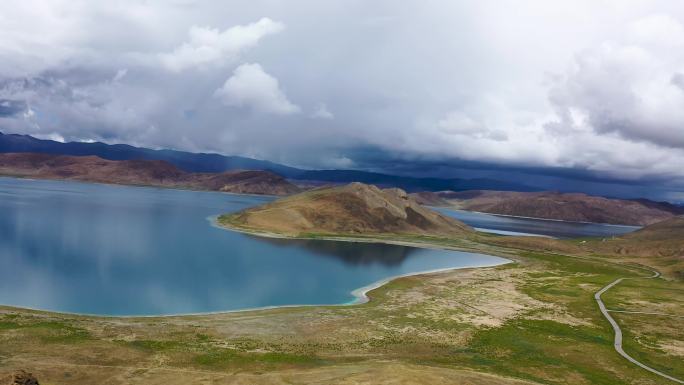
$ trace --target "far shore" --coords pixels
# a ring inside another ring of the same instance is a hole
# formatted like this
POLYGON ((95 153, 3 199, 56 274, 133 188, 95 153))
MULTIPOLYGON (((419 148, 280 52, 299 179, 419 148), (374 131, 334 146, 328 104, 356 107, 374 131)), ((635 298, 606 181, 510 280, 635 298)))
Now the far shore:
POLYGON ((201 189, 197 189, 188 187, 174 186, 168 186, 149 184, 130 184, 107 182, 102 182, 73 179, 43 178, 32 176, 11 175, 5 174, 0 174, 0 179, 17 179, 33 181, 49 181, 84 184, 90 184, 117 187, 127 187, 140 188, 157 189, 177 191, 183 191, 224 194, 239 196, 247 196, 273 198, 276 199, 284 196, 266 194, 244 193, 238 193, 225 191, 221 191, 201 189))
POLYGON ((469 213, 473 213, 503 217, 515 218, 522 219, 527 219, 543 221, 548 221, 565 223, 574 224, 592 224, 609 226, 620 227, 625 227, 639 229, 644 227, 639 225, 634 225, 616 224, 599 222, 577 221, 573 221, 558 219, 536 217, 522 216, 484 212, 479 211, 467 210, 462 209, 451 206, 426 206, 435 209, 446 209, 454 211, 459 211, 469 213))
MULTIPOLYGON (((67 182, 91 184, 110 186, 117 186, 162 189, 166 190, 189 191, 200 192, 217 193, 240 196, 245 196, 264 197, 278 199, 286 196, 280 195, 245 193, 237 193, 233 192, 209 190, 178 186, 166 186, 150 184, 130 184, 102 182, 73 179, 45 178, 30 176, 4 174, 0 174, 0 178, 29 180, 42 181, 50 181, 67 182)), ((438 208, 464 212, 514 218, 567 223, 584 224, 592 224, 619 227, 625 227, 637 229, 643 228, 643 226, 635 225, 613 224, 609 223, 578 221, 571 221, 556 219, 510 215, 504 214, 499 214, 476 211, 466 210, 451 206, 436 206, 424 205, 432 209, 438 208)))

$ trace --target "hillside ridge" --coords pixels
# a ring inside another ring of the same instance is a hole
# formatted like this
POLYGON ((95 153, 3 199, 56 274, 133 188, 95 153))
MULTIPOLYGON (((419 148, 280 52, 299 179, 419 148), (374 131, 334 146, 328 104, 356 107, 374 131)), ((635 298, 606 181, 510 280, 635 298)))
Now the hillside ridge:
POLYGON ((432 190, 430 191, 445 190, 490 189, 521 191, 537 191, 541 189, 518 183, 483 178, 475 179, 441 178, 401 176, 358 170, 311 170, 297 168, 269 161, 239 156, 224 155, 216 153, 197 153, 168 149, 153 149, 122 144, 110 144, 99 142, 59 142, 52 140, 35 138, 29 135, 7 134, 0 132, 0 153, 40 153, 56 155, 81 156, 96 156, 109 160, 164 160, 174 165, 183 171, 195 173, 217 173, 238 169, 261 170, 270 171, 287 178, 317 185, 323 183, 345 184, 356 181, 374 185, 397 187, 410 191, 432 190))
POLYGON ((219 221, 225 225, 292 236, 310 233, 343 234, 407 234, 441 236, 458 236, 472 233, 472 229, 461 222, 421 206, 404 191, 398 188, 382 189, 372 185, 356 182, 342 186, 320 188, 283 198, 273 202, 236 213, 222 216, 219 221))
POLYGON ((414 195, 418 202, 426 205, 451 207, 459 209, 503 215, 581 222, 608 223, 608 224, 645 226, 665 220, 684 213, 684 208, 665 202, 657 202, 644 199, 629 200, 608 198, 580 193, 565 193, 553 191, 530 192, 469 190, 463 191, 422 192, 414 195))
POLYGON ((0 153, 0 175, 46 179, 74 180, 91 182, 205 190, 249 194, 284 195, 295 193, 302 190, 281 176, 269 171, 256 170, 238 170, 220 173, 188 173, 163 160, 122 160, 118 161, 108 160, 95 156, 73 156, 25 153, 0 153))

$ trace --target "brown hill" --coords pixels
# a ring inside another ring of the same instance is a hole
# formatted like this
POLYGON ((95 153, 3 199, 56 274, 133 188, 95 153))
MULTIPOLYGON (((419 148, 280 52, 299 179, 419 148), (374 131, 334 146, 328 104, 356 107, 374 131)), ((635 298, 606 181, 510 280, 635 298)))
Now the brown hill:
POLYGON ((189 180, 191 186, 196 186, 203 189, 242 194, 290 195, 301 191, 302 190, 279 175, 269 171, 253 170, 245 170, 214 174, 210 173, 198 173, 190 174, 189 180))
POLYGON ((652 256, 675 257, 684 261, 684 217, 678 216, 645 227, 635 232, 626 234, 621 236, 588 243, 588 247, 597 252, 623 255, 644 256, 648 257, 652 256))
POLYGON ((221 223, 230 227, 295 236, 305 233, 349 234, 411 234, 445 236, 464 235, 472 231, 467 225, 421 206, 400 189, 380 189, 374 186, 360 183, 352 183, 344 186, 322 188, 301 193, 231 215, 225 215, 220 218, 221 223))
POLYGON ((637 231, 619 236, 604 238, 592 238, 569 240, 563 240, 534 237, 489 237, 482 240, 486 243, 526 250, 560 253, 568 255, 588 255, 602 258, 607 257, 619 262, 643 265, 649 266, 658 270, 666 277, 684 280, 684 217, 678 216, 645 227, 637 231))
POLYGON ((684 280, 684 217, 678 216, 645 227, 638 231, 617 237, 581 241, 578 245, 587 253, 596 255, 611 256, 619 260, 651 266, 662 272, 664 276, 684 280))
POLYGON ((664 202, 655 202, 643 199, 639 200, 631 200, 613 199, 577 193, 541 192, 515 192, 474 190, 459 192, 438 192, 439 197, 449 201, 454 207, 466 210, 484 212, 496 214, 550 219, 570 221, 604 223, 627 225, 647 225, 662 221, 684 213, 684 209, 664 202))
POLYGON ((62 179, 104 183, 168 187, 256 194, 284 195, 299 192, 299 188, 278 175, 267 171, 236 171, 217 174, 207 173, 187 173, 164 161, 154 160, 132 160, 112 161, 93 156, 66 156, 46 154, 20 153, 0 154, 0 174, 5 175, 49 179, 62 179))

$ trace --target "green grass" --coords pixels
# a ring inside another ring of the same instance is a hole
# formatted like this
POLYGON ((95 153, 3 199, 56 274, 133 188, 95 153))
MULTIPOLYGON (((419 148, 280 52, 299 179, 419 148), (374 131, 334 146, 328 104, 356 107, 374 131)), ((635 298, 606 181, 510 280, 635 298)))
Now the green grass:
POLYGON ((186 350, 190 347, 188 344, 182 341, 166 340, 134 340, 136 341, 124 342, 122 343, 126 345, 133 348, 151 352, 165 352, 177 350, 186 350))
POLYGON ((0 330, 7 330, 18 329, 22 326, 19 323, 11 321, 0 321, 0 330))
POLYGON ((612 350, 610 336, 600 329, 586 327, 572 326, 548 320, 528 320, 518 319, 507 323, 502 327, 483 330, 477 333, 468 347, 460 351, 458 357, 463 361, 480 370, 486 370, 542 382, 564 382, 564 373, 575 373, 595 384, 614 384, 616 380, 615 376, 595 362, 588 361, 586 354, 590 352, 597 354, 610 355, 612 350), (548 381, 549 377, 558 379, 555 381, 548 381))
POLYGON ((211 344, 212 340, 208 335, 196 334, 194 339, 114 341, 121 346, 135 349, 144 352, 164 355, 172 362, 182 365, 189 364, 207 369, 218 370, 230 368, 241 368, 250 367, 255 368, 284 366, 282 365, 297 366, 308 366, 322 363, 324 361, 311 354, 298 354, 290 352, 256 352, 252 350, 263 350, 270 347, 259 341, 246 339, 237 339, 228 341, 234 348, 219 348, 211 344))
POLYGON ((197 365, 208 368, 217 369, 224 369, 232 367, 239 367, 247 365, 252 366, 308 366, 322 364, 324 361, 312 355, 301 355, 289 353, 278 352, 252 353, 242 352, 232 349, 212 349, 209 351, 195 356, 194 361, 197 365))
MULTIPOLYGON (((511 320, 500 327, 482 329, 476 332, 466 347, 459 349, 450 357, 437 358, 444 364, 465 365, 477 370, 482 370, 547 383, 565 383, 570 373, 593 384, 611 384, 624 382, 631 377, 655 377, 624 360, 613 351, 613 333, 608 323, 599 312, 593 296, 594 292, 619 277, 637 277, 644 276, 643 272, 627 266, 621 266, 596 260, 540 253, 521 253, 522 257, 529 263, 537 264, 535 268, 519 286, 519 290, 533 298, 548 303, 558 304, 570 314, 590 322, 590 324, 574 326, 549 320, 536 320, 534 312, 511 320), (626 377, 619 378, 611 368, 619 368, 626 377)), ((644 356, 653 356, 655 352, 643 351, 644 356)), ((637 280, 642 283, 650 280, 637 280)))
POLYGON ((61 321, 47 321, 28 318, 24 320, 12 315, 3 317, 6 319, 12 319, 15 321, 0 321, 0 331, 7 330, 17 330, 29 337, 37 338, 44 343, 57 343, 70 344, 84 342, 92 339, 91 334, 86 330, 61 321))
POLYGON ((659 343, 663 341, 682 340, 684 333, 678 330, 683 319, 660 316, 612 313, 623 330, 623 347, 626 352, 645 364, 663 372, 679 378, 684 378, 684 360, 679 356, 672 355, 660 348, 659 343))

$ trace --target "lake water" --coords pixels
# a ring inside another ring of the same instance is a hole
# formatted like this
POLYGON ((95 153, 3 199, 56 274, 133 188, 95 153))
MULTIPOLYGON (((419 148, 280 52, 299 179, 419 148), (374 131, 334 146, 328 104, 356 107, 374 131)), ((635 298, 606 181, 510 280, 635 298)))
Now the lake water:
POLYGON ((325 241, 282 240, 258 238, 213 227, 207 217, 238 210, 272 200, 268 197, 241 196, 216 193, 64 182, 0 178, 0 304, 67 312, 106 315, 154 315, 208 312, 294 304, 336 304, 354 301, 353 290, 386 278, 415 272, 447 268, 484 266, 507 262, 501 258, 479 254, 388 245, 325 241))
POLYGON ((557 238, 602 237, 611 237, 635 231, 642 227, 575 222, 568 222, 527 218, 504 216, 450 209, 432 207, 437 211, 460 220, 481 231, 507 235, 537 236, 539 235, 557 238))

